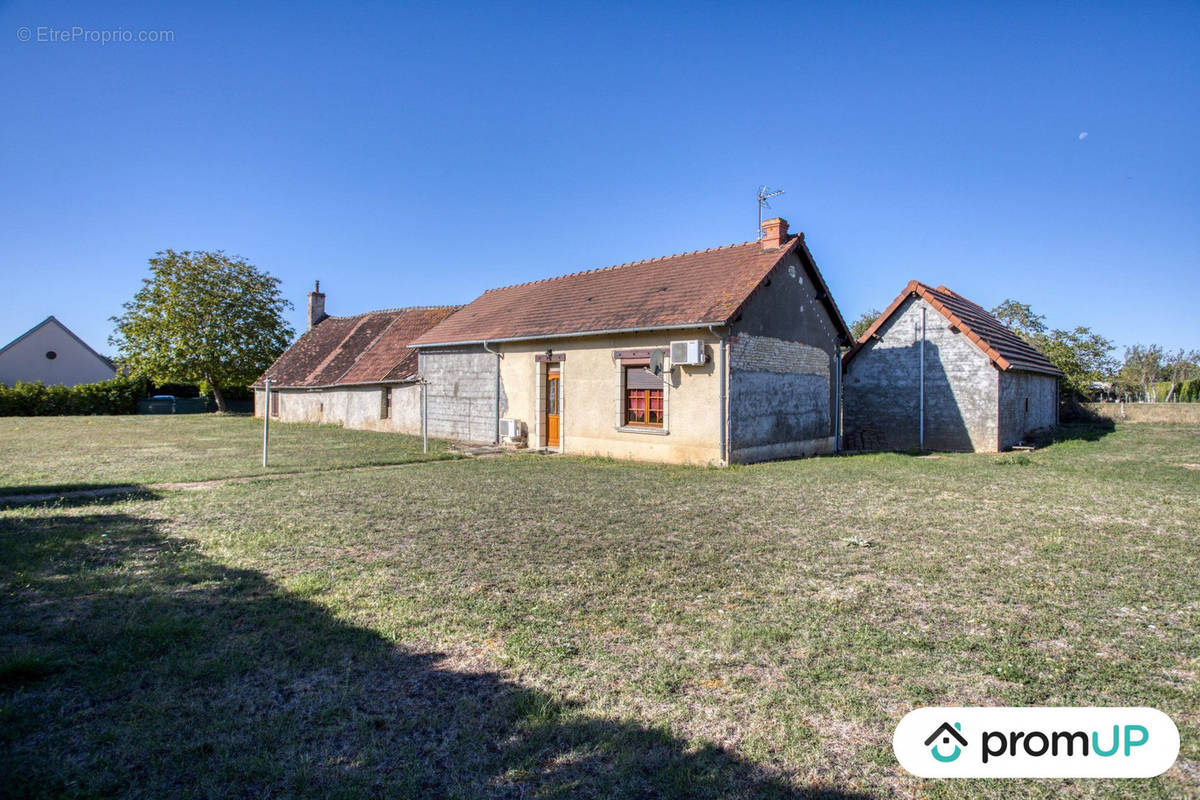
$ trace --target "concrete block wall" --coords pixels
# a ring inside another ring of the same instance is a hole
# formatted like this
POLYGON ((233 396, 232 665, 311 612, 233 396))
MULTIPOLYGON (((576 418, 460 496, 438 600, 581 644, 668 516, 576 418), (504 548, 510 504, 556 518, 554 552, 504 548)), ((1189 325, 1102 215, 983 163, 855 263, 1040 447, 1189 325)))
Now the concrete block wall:
POLYGON ((1057 424, 1058 380, 1048 375, 1010 370, 999 374, 999 448, 1003 450, 1019 443, 1031 432, 1048 429, 1057 424))
MULTIPOLYGON (((495 441, 497 430, 497 356, 478 347, 423 349, 420 354, 420 372, 427 382, 428 428, 429 436, 473 443, 490 443, 495 441)), ((503 397, 500 397, 501 414, 505 413, 503 397)))
POLYGON ((920 447, 920 396, 921 310, 925 310, 925 448, 935 450, 996 452, 999 441, 998 405, 999 373, 987 356, 963 334, 953 331, 944 316, 919 298, 909 298, 878 332, 880 338, 871 342, 850 361, 844 377, 843 397, 845 448, 849 450, 908 450, 920 447))

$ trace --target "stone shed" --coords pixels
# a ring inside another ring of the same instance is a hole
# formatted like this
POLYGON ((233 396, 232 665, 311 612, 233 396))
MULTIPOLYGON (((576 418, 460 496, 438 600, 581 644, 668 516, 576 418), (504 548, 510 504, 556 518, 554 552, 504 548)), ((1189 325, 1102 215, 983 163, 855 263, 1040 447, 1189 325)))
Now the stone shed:
POLYGON ((927 450, 995 452, 1011 448, 1034 432, 1057 426, 1060 371, 1043 355, 981 307, 944 286, 932 287, 912 280, 844 357, 844 447, 848 450, 927 450))

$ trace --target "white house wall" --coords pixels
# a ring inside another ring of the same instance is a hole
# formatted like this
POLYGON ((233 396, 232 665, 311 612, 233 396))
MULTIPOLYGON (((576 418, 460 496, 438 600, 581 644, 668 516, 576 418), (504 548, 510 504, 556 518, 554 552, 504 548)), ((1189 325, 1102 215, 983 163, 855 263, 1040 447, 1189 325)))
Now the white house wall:
POLYGON ((56 323, 52 321, 34 330, 0 354, 0 382, 12 387, 17 381, 32 382, 40 380, 45 384, 73 386, 112 379, 116 371, 56 323), (57 355, 54 359, 47 358, 46 354, 52 351, 57 355))
MULTIPOLYGON (((421 413, 420 386, 414 383, 391 386, 391 406, 389 418, 382 420, 382 386, 344 387, 312 390, 300 389, 271 390, 279 393, 279 413, 275 418, 282 422, 307 422, 339 425, 348 428, 419 435, 421 431, 421 413)), ((255 415, 261 417, 264 405, 263 389, 255 392, 255 415)))

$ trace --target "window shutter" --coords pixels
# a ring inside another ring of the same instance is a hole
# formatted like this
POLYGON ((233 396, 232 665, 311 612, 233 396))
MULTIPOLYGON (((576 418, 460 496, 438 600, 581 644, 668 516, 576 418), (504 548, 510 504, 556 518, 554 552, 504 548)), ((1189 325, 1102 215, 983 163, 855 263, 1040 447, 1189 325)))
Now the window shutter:
POLYGON ((626 369, 626 389, 632 390, 645 389, 656 389, 661 390, 663 387, 663 381, 661 376, 655 375, 642 367, 632 367, 626 369))

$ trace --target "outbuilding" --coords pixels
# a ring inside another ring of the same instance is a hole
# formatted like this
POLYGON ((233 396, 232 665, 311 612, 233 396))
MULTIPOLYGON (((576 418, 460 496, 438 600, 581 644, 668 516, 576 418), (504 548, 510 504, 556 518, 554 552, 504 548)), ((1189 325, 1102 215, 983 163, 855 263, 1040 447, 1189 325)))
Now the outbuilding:
POLYGON ((980 306, 944 286, 932 287, 912 280, 844 357, 844 445, 847 450, 927 450, 995 452, 1011 448, 1036 432, 1054 427, 1058 422, 1060 371, 1041 353, 980 306))
POLYGON ((308 297, 308 330, 254 383, 256 416, 268 413, 279 421, 333 423, 351 428, 417 434, 421 432, 420 387, 417 372, 418 354, 408 347, 409 342, 452 314, 459 306, 414 307, 374 311, 347 317, 328 316, 325 312, 325 296, 318 283, 308 297), (266 391, 265 379, 271 379, 269 398, 266 391))

